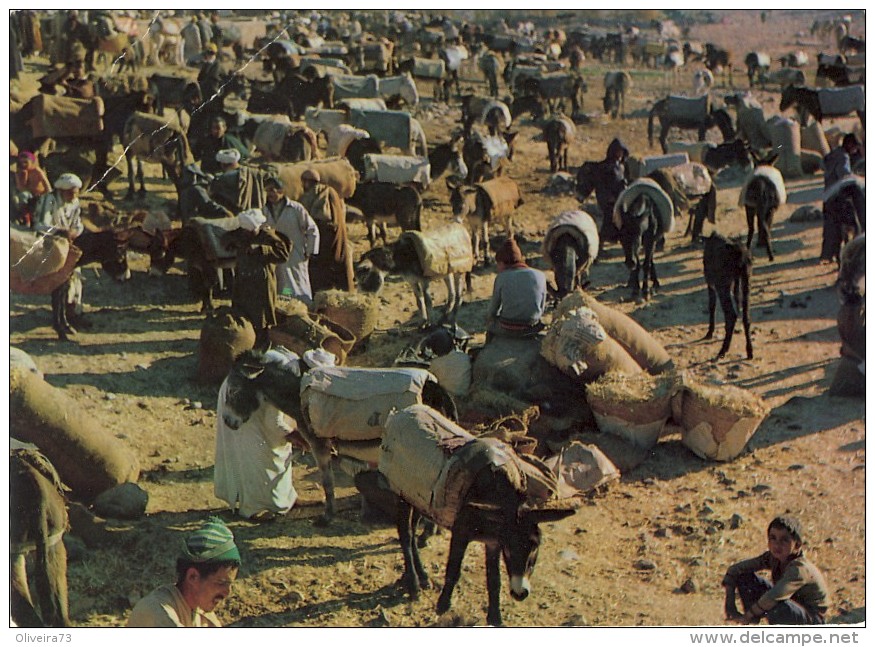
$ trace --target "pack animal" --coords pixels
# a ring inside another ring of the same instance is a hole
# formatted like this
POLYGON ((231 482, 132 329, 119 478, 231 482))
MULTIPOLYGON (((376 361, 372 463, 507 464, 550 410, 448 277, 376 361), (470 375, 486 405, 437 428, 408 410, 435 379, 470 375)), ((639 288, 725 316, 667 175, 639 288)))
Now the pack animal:
MULTIPOLYGON (((630 271, 629 286, 632 290, 632 298, 646 302, 659 288, 659 283, 654 258, 657 242, 673 228, 673 205, 669 199, 654 181, 653 186, 639 192, 627 202, 622 193, 615 208, 614 222, 619 231, 620 241, 625 254, 625 264, 630 271), (663 209, 656 203, 661 200, 663 209)), ((646 180, 639 180, 623 192, 630 192, 636 184, 646 180)))
POLYGON ((364 182, 357 184, 354 195, 347 200, 348 204, 361 210, 368 232, 368 240, 372 249, 376 243, 377 225, 384 245, 387 244, 386 222, 392 219, 401 227, 402 231, 421 230, 422 199, 418 191, 411 186, 401 186, 386 182, 364 182))
POLYGON ((750 86, 752 89, 757 79, 764 90, 771 62, 769 54, 761 52, 749 52, 745 58, 745 65, 750 86))
MULTIPOLYGON (((175 186, 179 183, 185 165, 194 162, 185 131, 185 124, 181 124, 178 120, 167 119, 144 113, 136 112, 127 119, 121 139, 128 166, 129 187, 127 197, 133 199, 135 192, 133 161, 137 158, 159 163, 175 186)), ((137 177, 140 185, 140 196, 146 195, 142 165, 138 165, 137 177)))
POLYGON ((517 184, 509 178, 500 177, 473 185, 465 185, 447 180, 447 185, 450 190, 450 201, 456 222, 468 222, 475 262, 481 261, 480 247, 482 242, 482 260, 485 266, 491 262, 489 247, 489 228, 491 223, 501 222, 508 237, 512 236, 514 231, 513 212, 523 201, 517 184), (505 194, 504 198, 497 201, 490 196, 491 192, 505 194))
POLYGON ((559 214, 549 225, 544 239, 543 248, 553 270, 556 289, 548 284, 548 289, 558 301, 574 291, 587 285, 587 275, 598 254, 599 245, 598 228, 592 216, 582 211, 570 211, 559 214))
POLYGON ((432 300, 428 288, 432 280, 440 278, 445 282, 448 294, 446 306, 438 325, 455 323, 462 300, 464 279, 466 288, 471 292, 471 271, 474 261, 470 240, 462 225, 452 224, 425 233, 411 232, 402 235, 394 243, 369 250, 363 254, 358 266, 359 272, 368 271, 368 275, 362 282, 362 290, 379 292, 387 275, 392 274, 400 275, 412 287, 423 326, 428 327, 432 322, 432 300), (415 236, 429 239, 440 259, 450 259, 442 270, 442 276, 425 264, 416 244, 415 236))
POLYGON ((605 94, 603 98, 603 108, 605 113, 610 115, 615 119, 623 114, 625 110, 625 95, 632 86, 632 79, 630 74, 623 70, 618 71, 611 71, 606 73, 604 79, 605 94))
POLYGON ((667 152, 667 145, 666 141, 669 130, 673 128, 698 130, 698 141, 704 141, 707 131, 714 126, 720 130, 724 141, 730 141, 735 138, 735 133, 730 116, 726 110, 722 108, 715 109, 712 105, 698 116, 690 116, 673 114, 670 109, 671 101, 680 99, 680 97, 667 97, 656 102, 648 115, 648 144, 653 147, 653 126, 654 118, 658 119, 660 126, 660 132, 659 139, 663 152, 667 152))
POLYGON ((756 166, 750 179, 742 189, 740 201, 745 208, 748 228, 747 245, 749 249, 756 229, 758 233, 758 244, 766 247, 769 260, 773 262, 774 256, 771 239, 771 230, 774 214, 778 207, 786 201, 786 192, 780 172, 772 166, 779 155, 775 154, 763 159, 755 159, 756 166))
POLYGON ((11 496, 9 522, 10 560, 10 617, 18 627, 52 627, 59 628, 72 626, 69 616, 67 582, 67 554, 62 538, 68 527, 68 515, 60 479, 51 464, 40 454, 31 450, 12 450, 10 454, 9 485, 11 496), (32 552, 35 556, 32 578, 34 585, 33 595, 30 588, 26 559, 32 552))
POLYGON ((724 81, 724 85, 733 86, 732 75, 732 54, 730 50, 717 47, 712 43, 706 43, 705 48, 704 59, 705 67, 712 72, 715 76, 719 74, 724 81))
MULTIPOLYGON (((847 100, 842 106, 832 106, 825 111, 822 101, 821 93, 828 90, 815 89, 790 85, 783 89, 779 108, 782 112, 795 105, 800 113, 802 123, 807 122, 807 114, 813 116, 816 121, 821 122, 825 116, 832 117, 856 113, 865 129, 865 92, 861 86, 846 87, 841 91, 847 94, 847 100)), ((830 90, 835 93, 839 90, 830 90)))
POLYGON ((716 302, 719 298, 725 321, 725 332, 723 344, 715 359, 723 358, 730 348, 736 322, 740 310, 746 339, 746 351, 748 359, 753 359, 754 355, 751 337, 749 308, 752 267, 752 257, 747 246, 737 240, 730 240, 715 232, 705 240, 703 259, 704 274, 708 293, 709 327, 704 339, 711 339, 714 335, 716 302))
MULTIPOLYGON (((329 525, 335 515, 335 485, 332 464, 332 448, 342 439, 337 437, 335 430, 314 428, 306 403, 302 400, 301 373, 282 359, 252 351, 246 351, 235 362, 229 374, 224 421, 232 429, 237 429, 259 408, 262 401, 267 400, 296 421, 299 432, 308 445, 318 467, 325 496, 325 511, 317 521, 317 525, 329 525)), ((418 400, 440 411, 450 419, 457 419, 456 407, 451 395, 428 375, 423 381, 418 400)), ((393 369, 349 369, 361 375, 374 371, 384 373, 393 369)), ((379 412, 382 419, 388 414, 387 410, 379 412)), ((342 377, 332 376, 333 381, 342 380, 342 377)))
POLYGON ((574 124, 567 118, 560 116, 553 116, 543 125, 543 136, 547 146, 551 173, 568 170, 568 151, 574 139, 576 131, 574 124))
MULTIPOLYGON (((500 606, 500 562, 504 562, 510 585, 511 597, 518 601, 526 599, 531 592, 530 579, 535 568, 542 536, 539 524, 561 520, 573 514, 575 508, 557 509, 533 506, 528 500, 527 494, 511 473, 511 468, 507 463, 500 465, 490 463, 474 473, 471 484, 459 503, 459 510, 452 524, 450 546, 443 586, 437 602, 436 613, 443 614, 450 610, 453 592, 461 576, 463 558, 469 544, 475 541, 484 543, 488 601, 487 622, 493 626, 501 626, 503 622, 500 606)), ((416 523, 424 513, 399 496, 398 531, 404 565, 404 573, 401 581, 412 598, 416 599, 422 589, 431 589, 431 583, 422 564, 414 534, 416 523)), ((474 438, 467 450, 477 451, 488 441, 474 438)), ((418 407, 402 410, 401 415, 418 407)), ((480 451, 490 452, 489 446, 480 451)))

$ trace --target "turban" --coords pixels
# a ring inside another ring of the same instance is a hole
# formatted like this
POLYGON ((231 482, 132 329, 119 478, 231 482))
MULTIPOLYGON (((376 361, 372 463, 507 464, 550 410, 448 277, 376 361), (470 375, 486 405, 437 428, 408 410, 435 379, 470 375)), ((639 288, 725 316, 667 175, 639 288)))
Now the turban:
POLYGON ((311 180, 317 182, 321 182, 321 177, 318 171, 311 169, 307 169, 302 173, 301 178, 303 180, 311 180))
POLYGON ((240 226, 248 231, 255 232, 266 222, 266 218, 260 210, 256 209, 251 209, 241 212, 238 216, 240 226))
POLYGON ((71 173, 63 173, 56 181, 54 186, 58 189, 81 189, 82 183, 79 177, 71 173))
POLYGON ((311 368, 326 366, 336 366, 336 356, 330 352, 320 348, 321 349, 312 349, 304 352, 303 357, 304 362, 311 368))
POLYGON ((506 265, 514 265, 524 262, 524 258, 520 249, 516 242, 512 237, 505 240, 505 241, 496 253, 496 260, 505 264, 506 265))
POLYGON ((182 557, 194 563, 202 563, 232 561, 240 562, 240 553, 234 541, 233 535, 219 517, 211 516, 202 526, 185 537, 182 544, 182 557))
POLYGON ((224 149, 216 152, 216 161, 221 164, 230 164, 239 162, 241 155, 237 149, 224 149))
POLYGON ((218 49, 216 44, 214 43, 208 43, 204 48, 204 52, 207 53, 217 53, 218 49))
POLYGON ((34 153, 30 151, 24 150, 20 151, 18 157, 21 158, 25 158, 33 162, 36 162, 36 157, 34 153))

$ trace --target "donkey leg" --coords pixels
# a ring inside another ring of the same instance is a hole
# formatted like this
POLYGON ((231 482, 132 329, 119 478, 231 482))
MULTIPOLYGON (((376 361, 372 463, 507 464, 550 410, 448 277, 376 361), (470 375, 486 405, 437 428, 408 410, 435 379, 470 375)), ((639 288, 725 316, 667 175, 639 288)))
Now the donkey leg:
POLYGON ((126 159, 128 171, 128 183, 129 187, 125 199, 130 200, 135 197, 135 178, 134 163, 132 157, 126 153, 126 159))
POLYGON ((766 248, 769 260, 774 262, 774 256, 770 232, 774 210, 774 208, 761 216, 759 223, 759 228, 764 238, 766 248))
POLYGON ((487 544, 485 560, 486 562, 486 578, 488 597, 487 623, 493 626, 501 626, 503 623, 500 607, 500 588, 501 584, 500 567, 500 548, 496 545, 487 544))
POLYGON ((412 599, 418 598, 420 589, 419 575, 414 565, 418 557, 418 551, 414 539, 414 509, 405 501, 399 497, 396 522, 404 565, 404 570, 400 582, 412 599))
POLYGON ((748 359, 753 359, 754 355, 750 327, 749 296, 749 278, 744 276, 740 280, 740 284, 738 292, 737 300, 741 313, 746 342, 746 351, 748 359))
MULTIPOLYGON (((335 515, 335 484, 333 471, 331 463, 331 453, 330 440, 318 437, 310 431, 306 435, 306 439, 311 447, 311 452, 317 464, 321 476, 325 497, 325 510, 322 516, 316 519, 314 523, 318 526, 328 526, 335 515)), ((306 429, 312 430, 307 414, 303 413, 306 429)))
POLYGON ((144 180, 144 173, 143 169, 142 160, 137 159, 137 177, 140 186, 139 193, 141 197, 145 197, 146 191, 144 180))
POLYGON ((712 339, 716 325, 716 309, 717 293, 715 287, 711 285, 707 285, 708 300, 709 322, 709 327, 703 339, 706 340, 712 339))
POLYGON ((438 614, 442 614, 450 609, 453 591, 460 578, 461 572, 461 563, 469 542, 467 536, 460 532, 453 532, 451 538, 450 546, 445 575, 444 585, 440 594, 437 605, 436 610, 438 614))
POLYGON ((725 335, 723 343, 719 352, 715 359, 720 359, 727 353, 730 347, 735 325, 737 321, 737 313, 731 295, 729 286, 721 286, 718 294, 725 319, 725 335))
POLYGON ((756 218, 755 207, 745 206, 747 223, 748 227, 747 244, 748 249, 750 249, 754 234, 755 220, 756 218))

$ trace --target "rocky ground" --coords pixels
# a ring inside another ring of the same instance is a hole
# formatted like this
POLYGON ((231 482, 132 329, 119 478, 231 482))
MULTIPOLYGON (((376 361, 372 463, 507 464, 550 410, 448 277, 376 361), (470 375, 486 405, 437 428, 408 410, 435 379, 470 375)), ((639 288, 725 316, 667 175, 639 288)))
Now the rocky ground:
MULTIPOLYGON (((865 619, 865 402, 825 395, 838 360, 836 267, 819 265, 820 223, 788 221, 800 204, 816 204, 820 175, 788 182, 789 203, 779 209, 774 223, 775 262, 756 249, 752 293, 755 359, 745 359, 739 335, 726 358, 713 362, 722 337, 722 322, 716 340, 702 341, 708 323, 700 250, 674 232, 657 260, 663 288, 646 306, 629 301, 621 250, 611 245, 592 271, 590 293, 632 315, 664 344, 677 366, 698 378, 734 384, 762 395, 772 410, 741 456, 727 463, 707 462, 688 451, 677 433, 666 433, 645 461, 590 498, 577 515, 546 527, 530 599, 517 604, 502 594, 503 617, 508 626, 703 626, 723 624, 721 576, 730 563, 765 550, 765 527, 773 516, 789 511, 803 519, 810 554, 826 576, 833 598, 829 622, 858 622, 865 619)), ((29 352, 50 383, 65 390, 90 417, 136 453, 142 469, 139 485, 150 495, 145 518, 130 522, 108 521, 105 542, 73 555, 69 568, 71 616, 78 627, 123 626, 133 604, 153 587, 171 579, 178 536, 211 513, 223 513, 223 503, 212 494, 216 389, 194 382, 202 314, 189 297, 181 264, 160 280, 147 275, 148 258, 132 254, 133 278, 123 286, 88 268, 85 291, 92 328, 79 334, 76 343, 58 342, 51 328, 48 298, 10 295, 10 344, 29 352)), ((413 603, 395 586, 402 567, 394 528, 362 522, 356 490, 341 478, 339 520, 329 529, 314 527, 312 520, 321 510, 321 489, 309 456, 298 456, 294 477, 302 501, 288 516, 261 526, 223 514, 241 545, 243 565, 232 596, 218 611, 223 622, 238 627, 408 627, 467 626, 484 623, 486 602, 482 546, 471 546, 450 614, 436 616, 434 589, 413 603)), ((646 110, 664 91, 662 73, 633 69, 635 85, 626 105, 631 117, 613 122, 600 113, 601 77, 607 68, 590 63, 585 107, 591 122, 578 126, 570 164, 601 159, 608 141, 620 135, 636 156, 656 153, 646 145, 646 110)), ((550 217, 578 204, 574 196, 542 193, 549 174, 545 148, 535 124, 523 120, 511 176, 520 183, 525 201, 516 218, 529 262, 549 272, 537 250, 550 217)), ((736 53, 766 47, 774 57, 797 48, 797 31, 807 40, 813 13, 773 12, 764 26, 757 12, 727 12, 724 24, 694 27, 690 37, 731 45, 736 53)), ((366 353, 350 356, 350 365, 387 366, 417 335, 408 324, 416 314, 412 296, 402 283, 390 280, 383 295, 382 321, 366 353)), ((458 322, 482 344, 484 316, 494 277, 493 269, 478 271, 458 322)), ((720 186, 716 228, 729 235, 746 231, 736 183, 720 186)), ((459 115, 458 107, 424 104, 420 116, 430 141, 443 142, 459 115)), ((448 189, 439 180, 424 195, 426 228, 449 218, 448 189)), ((427 570, 440 585, 450 537, 443 533, 422 552, 427 570)), ((161 208, 175 198, 172 187, 149 167, 147 208, 161 208)), ((755 90, 768 115, 777 111, 777 92, 755 90)), ((45 60, 29 60, 23 85, 45 71, 45 60)), ((362 223, 352 223, 357 255, 367 248, 362 223)), ((806 47, 812 57, 828 44, 811 44, 806 47)), ((433 286, 438 304, 444 300, 443 287, 433 286)), ((482 92, 480 77, 465 80, 482 92)), ((139 206, 119 201, 121 211, 139 206)), ((681 89, 692 87, 686 74, 681 89)))

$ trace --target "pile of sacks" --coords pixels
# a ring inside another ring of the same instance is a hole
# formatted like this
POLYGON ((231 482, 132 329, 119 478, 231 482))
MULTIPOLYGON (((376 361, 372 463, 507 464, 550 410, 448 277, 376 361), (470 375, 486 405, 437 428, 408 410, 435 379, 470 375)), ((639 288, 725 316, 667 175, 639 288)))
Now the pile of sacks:
POLYGON ((705 385, 674 371, 673 363, 660 343, 630 317, 599 302, 591 296, 578 292, 567 297, 559 305, 550 328, 542 343, 541 353, 551 364, 583 384, 588 404, 600 432, 620 438, 645 452, 654 447, 670 421, 681 428, 682 442, 699 457, 726 462, 739 455, 770 410, 760 396, 731 385, 705 385))

